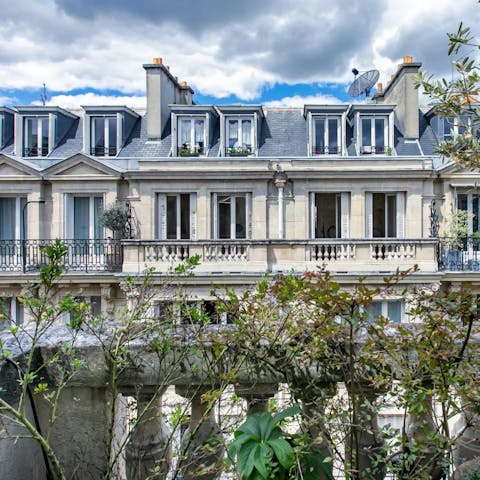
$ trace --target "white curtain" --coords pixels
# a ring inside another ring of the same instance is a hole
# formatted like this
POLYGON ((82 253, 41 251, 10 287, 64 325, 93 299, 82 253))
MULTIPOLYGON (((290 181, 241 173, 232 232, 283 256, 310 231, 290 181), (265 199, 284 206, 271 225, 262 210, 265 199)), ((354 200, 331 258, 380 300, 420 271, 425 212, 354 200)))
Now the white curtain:
POLYGON ((0 198, 0 240, 11 240, 15 239, 15 226, 16 208, 15 210, 16 198, 0 198))

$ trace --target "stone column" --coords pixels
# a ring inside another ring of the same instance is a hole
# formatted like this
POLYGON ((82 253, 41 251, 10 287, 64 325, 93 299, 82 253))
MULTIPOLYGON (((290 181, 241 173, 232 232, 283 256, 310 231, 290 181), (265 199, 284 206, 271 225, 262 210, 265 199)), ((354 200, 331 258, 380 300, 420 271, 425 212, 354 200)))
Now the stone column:
POLYGON ((214 410, 206 403, 202 402, 202 396, 207 390, 197 390, 176 386, 176 393, 190 400, 191 404, 191 415, 190 422, 188 427, 182 436, 181 443, 181 453, 179 457, 179 469, 182 474, 182 480, 211 480, 219 478, 221 473, 219 466, 223 458, 224 448, 222 433, 214 417, 214 410))
POLYGON ((239 385, 235 385, 235 393, 239 396, 247 401, 247 416, 251 415, 258 412, 264 412, 268 411, 268 405, 269 399, 273 397, 278 391, 278 384, 258 384, 253 386, 239 385))
POLYGON ((378 455, 385 444, 378 426, 378 414, 377 409, 374 404, 376 397, 384 392, 377 392, 371 388, 355 386, 353 387, 348 387, 348 393, 351 400, 352 408, 352 423, 346 447, 346 460, 347 466, 351 472, 351 478, 357 480, 383 480, 386 474, 384 465, 378 463, 378 455))
POLYGON ((459 438, 456 443, 456 447, 454 451, 454 463, 456 468, 467 461, 480 457, 480 415, 471 408, 465 408, 462 417, 455 426, 455 431, 459 432, 463 430, 463 434, 459 438))
POLYGON ((311 440, 317 447, 319 452, 325 457, 333 457, 333 450, 327 432, 325 424, 325 410, 330 399, 336 394, 337 388, 336 383, 329 383, 301 386, 291 386, 295 395, 301 402, 304 415, 301 427, 301 433, 308 433, 311 440))
POLYGON ((425 478, 430 478, 434 480, 438 480, 443 477, 443 468, 439 467, 439 463, 444 459, 438 456, 443 454, 435 444, 434 437, 437 429, 433 417, 433 404, 431 395, 426 395, 423 401, 424 405, 423 409, 417 407, 417 411, 422 413, 409 413, 406 422, 406 433, 409 444, 419 451, 415 463, 408 473, 408 478, 420 478, 420 474, 425 478))
POLYGON ((141 392, 137 398, 137 417, 138 423, 136 423, 126 448, 126 458, 127 476, 128 480, 145 480, 143 479, 160 480, 165 479, 169 470, 171 463, 171 445, 169 441, 170 431, 163 419, 161 407, 161 393, 159 392, 154 399, 151 394, 141 392))

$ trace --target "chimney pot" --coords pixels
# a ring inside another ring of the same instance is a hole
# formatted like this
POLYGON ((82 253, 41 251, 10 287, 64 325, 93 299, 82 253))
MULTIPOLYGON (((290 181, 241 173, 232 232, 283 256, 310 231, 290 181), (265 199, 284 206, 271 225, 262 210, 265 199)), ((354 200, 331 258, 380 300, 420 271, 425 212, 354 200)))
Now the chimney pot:
POLYGON ((404 56, 403 58, 403 62, 404 64, 408 64, 413 62, 413 57, 411 56, 404 56))
POLYGON ((153 57, 153 61, 152 63, 157 65, 161 65, 163 62, 163 61, 162 57, 155 57, 154 59, 153 57))
POLYGON ((377 93, 382 94, 383 92, 383 87, 382 83, 378 82, 380 83, 377 83, 377 93))
POLYGON ((182 87, 186 87, 188 85, 186 81, 182 81, 181 83, 180 81, 180 86, 182 87))
POLYGON ((170 66, 166 66, 167 69, 170 73, 170 66))

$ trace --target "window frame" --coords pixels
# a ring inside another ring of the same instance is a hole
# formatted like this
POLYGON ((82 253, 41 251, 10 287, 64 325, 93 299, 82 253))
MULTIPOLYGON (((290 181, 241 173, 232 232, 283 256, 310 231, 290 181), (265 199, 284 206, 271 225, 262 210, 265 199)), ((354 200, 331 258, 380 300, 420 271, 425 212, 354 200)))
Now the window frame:
MULTIPOLYGON (((105 208, 105 194, 98 192, 96 193, 91 193, 79 194, 75 193, 71 194, 66 194, 65 221, 65 238, 72 240, 98 241, 105 240, 105 227, 100 226, 100 223, 96 224, 95 203, 95 199, 101 199, 102 205, 102 212, 105 208), (75 237, 75 198, 88 198, 89 200, 88 218, 89 232, 87 239, 75 237), (100 237, 96 237, 96 230, 97 226, 102 233, 100 237), (68 221, 71 217, 72 221, 68 221)), ((96 219, 99 223, 99 218, 96 219)))
POLYGON ((230 193, 220 192, 214 192, 212 195, 212 208, 213 214, 212 219, 213 223, 212 228, 212 235, 213 239, 222 241, 225 240, 250 240, 252 237, 252 208, 251 204, 252 200, 252 194, 249 192, 234 192, 230 193), (230 197, 230 236, 226 238, 220 238, 220 222, 219 197, 225 197, 230 197), (232 198, 244 198, 245 202, 245 238, 237 238, 237 225, 236 221, 237 217, 236 206, 236 202, 231 201, 232 198))
POLYGON ((183 148, 188 148, 193 155, 206 156, 208 151, 207 119, 205 115, 184 115, 176 114, 176 143, 177 155, 179 155, 179 151, 183 148), (197 148, 195 140, 195 121, 200 120, 203 122, 203 147, 199 147, 197 148), (182 120, 190 120, 191 124, 190 129, 190 141, 183 144, 181 144, 182 132, 182 120), (188 147, 183 145, 188 144, 188 147))
POLYGON ((192 240, 196 239, 197 231, 197 192, 156 192, 156 212, 155 235, 158 240, 177 240, 181 241, 186 240, 192 240), (177 234, 175 239, 168 239, 168 201, 167 197, 176 197, 176 230, 177 234), (181 195, 189 195, 189 210, 188 214, 189 218, 189 238, 181 238, 181 221, 180 223, 182 213, 181 210, 181 195))
POLYGON ((341 239, 345 239, 350 237, 350 204, 351 192, 343 192, 313 191, 309 193, 310 201, 310 238, 316 240, 326 239, 328 238, 340 240, 341 239), (321 237, 316 235, 318 210, 316 204, 316 196, 320 194, 328 194, 335 195, 335 217, 336 221, 335 230, 335 237, 328 237, 330 236, 321 237))
POLYGON ((25 323, 25 311, 23 302, 16 296, 4 296, 0 298, 3 303, 3 305, 0 311, 7 313, 8 309, 8 318, 4 318, 0 320, 0 325, 5 324, 5 326, 11 325, 12 326, 19 326, 25 323), (7 309, 3 308, 7 305, 7 309))
POLYGON ((312 126, 311 156, 333 155, 341 155, 343 151, 342 119, 341 115, 317 114, 311 116, 312 126), (337 120, 337 152, 330 152, 329 139, 330 126, 329 125, 329 120, 337 120), (324 118, 324 145, 323 152, 319 152, 316 144, 317 132, 317 120, 320 120, 324 118))
POLYGON ((400 239, 405 238, 406 218, 406 213, 407 191, 366 191, 365 196, 366 233, 366 238, 371 239, 400 239), (384 230, 388 235, 388 197, 396 196, 396 209, 395 228, 396 234, 395 236, 387 237, 374 236, 374 214, 373 195, 375 194, 381 194, 385 195, 384 206, 385 211, 384 216, 384 230))
POLYGON ((119 151, 119 122, 118 115, 89 115, 90 127, 90 154, 96 157, 116 157, 119 151), (103 147, 96 147, 95 144, 95 124, 97 120, 103 120, 103 131, 104 143, 103 147), (110 147, 110 120, 115 120, 115 147, 110 147), (103 150, 103 155, 98 154, 96 150, 100 148, 103 150))
MULTIPOLYGON (((406 308, 405 301, 400 298, 390 298, 388 299, 374 299, 371 304, 372 307, 374 303, 375 304, 380 304, 380 308, 381 312, 380 315, 386 318, 393 324, 400 324, 407 323, 406 314, 406 308), (391 305, 397 302, 400 306, 400 321, 393 320, 392 321, 388 314, 390 304, 391 305)), ((372 314, 372 317, 367 320, 371 323, 374 319, 372 314)), ((367 314, 370 317, 370 313, 367 308, 367 314)))
POLYGON ((30 115, 26 116, 23 116, 23 157, 46 157, 50 152, 50 146, 51 142, 50 137, 50 119, 49 115, 30 115), (36 119, 37 122, 37 131, 35 135, 37 140, 37 146, 34 152, 34 147, 28 147, 28 141, 30 137, 28 133, 28 124, 36 119), (46 120, 46 130, 47 146, 43 147, 43 133, 45 122, 46 120))
POLYGON ((237 153, 244 153, 248 156, 256 153, 255 119, 255 115, 225 115, 225 151, 228 156, 237 153), (229 143, 230 137, 230 121, 238 121, 237 133, 238 145, 236 146, 230 147, 229 143), (243 143, 243 121, 246 120, 250 121, 250 137, 251 147, 245 147, 243 143), (239 152, 233 152, 232 149, 237 149, 239 152), (248 152, 240 152, 243 150, 248 150, 248 152))
POLYGON ((359 131, 358 140, 359 138, 359 150, 361 155, 386 155, 390 146, 390 120, 388 115, 364 114, 360 114, 358 117, 358 123, 357 127, 359 131), (383 131, 384 144, 381 149, 376 144, 376 120, 383 120, 384 124, 383 131), (371 145, 363 145, 363 120, 370 120, 371 123, 370 128, 370 141, 371 145))

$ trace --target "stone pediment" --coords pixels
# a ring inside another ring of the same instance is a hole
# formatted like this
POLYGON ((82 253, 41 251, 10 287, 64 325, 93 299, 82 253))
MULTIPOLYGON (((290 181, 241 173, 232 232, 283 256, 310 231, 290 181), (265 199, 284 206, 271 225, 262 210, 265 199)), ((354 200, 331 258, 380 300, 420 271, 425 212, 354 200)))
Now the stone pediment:
POLYGON ((33 177, 33 179, 37 179, 41 177, 40 173, 32 167, 23 162, 6 156, 0 155, 0 180, 10 180, 16 178, 28 179, 33 177))
POLYGON ((121 175, 120 171, 113 168, 93 158, 81 154, 64 160, 45 170, 45 177, 50 179, 61 178, 65 179, 65 177, 74 178, 87 179, 103 177, 106 178, 119 178, 121 175))

